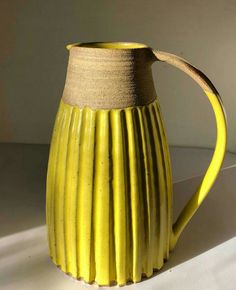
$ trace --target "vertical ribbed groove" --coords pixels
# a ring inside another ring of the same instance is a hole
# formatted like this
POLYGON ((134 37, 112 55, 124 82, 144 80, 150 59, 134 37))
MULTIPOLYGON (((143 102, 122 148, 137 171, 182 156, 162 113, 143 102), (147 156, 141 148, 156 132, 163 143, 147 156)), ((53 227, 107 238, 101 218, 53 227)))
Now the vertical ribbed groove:
POLYGON ((61 130, 61 125, 63 117, 63 113, 64 109, 63 102, 60 102, 59 109, 57 114, 53 132, 50 148, 49 161, 48 161, 47 184, 47 188, 46 211, 46 218, 48 229, 49 248, 50 254, 56 263, 55 235, 54 218, 54 208, 55 190, 54 191, 55 184, 55 178, 57 162, 59 138, 61 130))
POLYGON ((170 234, 172 230, 172 195, 173 193, 172 178, 171 163, 169 151, 168 140, 166 134, 166 133, 163 122, 162 114, 158 103, 156 101, 157 114, 159 115, 160 121, 160 127, 162 131, 164 148, 165 152, 166 164, 167 184, 168 191, 169 205, 169 218, 170 234))
POLYGON ((152 164, 151 170, 152 182, 152 214, 153 220, 152 218, 153 226, 153 238, 152 242, 153 246, 153 268, 158 270, 160 263, 159 259, 160 260, 159 256, 160 250, 160 244, 159 246, 160 240, 160 210, 159 187, 159 177, 158 179, 159 173, 158 166, 157 162, 158 156, 157 156, 155 140, 154 141, 153 126, 151 116, 151 112, 150 108, 145 107, 146 114, 144 114, 144 122, 146 129, 147 127, 146 133, 149 138, 149 143, 147 147, 150 151, 150 165, 152 164))
POLYGON ((169 254, 169 242, 171 229, 172 209, 172 189, 169 152, 161 115, 157 102, 152 103, 146 106, 123 109, 103 110, 80 109, 66 104, 62 101, 57 115, 51 144, 47 178, 47 219, 50 255, 55 263, 65 272, 69 273, 76 278, 81 278, 87 282, 95 282, 100 285, 110 285, 115 282, 120 285, 124 285, 129 281, 137 282, 141 280, 142 275, 151 276, 154 269, 160 269, 169 254))
POLYGON ((126 195, 127 193, 126 188, 125 165, 124 144, 122 141, 123 139, 122 128, 124 124, 122 124, 122 116, 119 110, 111 111, 111 121, 112 143, 112 151, 113 173, 113 197, 114 219, 115 250, 116 273, 117 277, 121 284, 125 284, 127 275, 126 270, 127 265, 126 263, 127 247, 126 238, 127 240, 126 231, 127 233, 126 224, 126 195))
POLYGON ((116 280, 116 262, 115 254, 116 256, 115 249, 115 244, 114 223, 114 209, 115 205, 114 202, 113 181, 113 171, 114 165, 112 155, 112 148, 113 144, 112 139, 112 120, 111 111, 109 111, 108 114, 108 137, 109 141, 108 152, 108 159, 109 179, 109 202, 110 206, 109 211, 109 237, 110 235, 109 244, 109 267, 110 283, 114 285, 116 280))
MULTIPOLYGON (((125 110, 121 110, 120 117, 121 124, 122 134, 121 133, 122 139, 118 142, 122 142, 122 153, 124 158, 122 168, 123 166, 123 171, 125 190, 124 195, 125 193, 125 213, 124 211, 126 222, 124 225, 126 228, 126 240, 125 238, 126 244, 126 251, 119 257, 126 255, 126 259, 123 262, 124 266, 126 263, 126 269, 123 270, 123 272, 126 272, 126 278, 128 281, 132 281, 133 271, 133 253, 132 248, 133 250, 132 229, 132 221, 131 198, 131 188, 130 173, 129 154, 128 131, 128 129, 126 117, 125 110)), ((122 229, 122 224, 118 226, 122 229)), ((118 238, 116 237, 115 241, 118 238)))
POLYGON ((166 169, 165 156, 165 152, 163 146, 163 142, 161 132, 159 115, 157 113, 156 108, 156 104, 154 103, 152 107, 153 107, 153 114, 155 119, 158 135, 160 146, 160 156, 161 166, 163 174, 163 180, 164 184, 163 193, 163 222, 164 234, 163 241, 164 239, 163 248, 163 255, 164 261, 165 261, 168 255, 169 247, 169 241, 168 214, 168 202, 167 183, 166 169))
POLYGON ((78 271, 78 277, 82 277, 86 281, 90 281, 90 275, 91 243, 92 243, 91 239, 92 233, 91 234, 92 215, 93 193, 93 166, 94 162, 95 120, 95 112, 86 108, 83 111, 81 129, 81 133, 79 145, 79 153, 78 184, 77 216, 77 240, 78 238, 77 247, 78 271))
MULTIPOLYGON (((94 235, 94 205, 95 201, 94 196, 94 178, 96 173, 95 170, 95 158, 96 138, 96 121, 97 115, 95 111, 94 120, 94 126, 93 141, 94 139, 93 153, 92 176, 92 187, 91 210, 91 214, 90 223, 91 221, 90 227, 91 225, 90 234, 90 250, 89 269, 89 273, 90 277, 89 278, 89 282, 94 281, 95 281, 96 277, 95 255, 94 235)), ((86 126, 86 122, 84 125, 86 126)))
POLYGON ((57 163, 56 180, 57 194, 55 197, 55 228, 56 242, 57 262, 61 267, 62 271, 66 271, 66 266, 65 245, 64 222, 64 199, 65 181, 66 167, 67 155, 68 141, 70 122, 71 117, 72 107, 67 105, 63 105, 65 106, 64 111, 64 116, 62 126, 61 124, 62 130, 60 136, 60 143, 59 147, 57 163))
POLYGON ((150 107, 151 113, 150 113, 152 125, 154 140, 157 160, 156 161, 158 169, 158 173, 159 189, 158 193, 159 199, 159 207, 158 207, 160 222, 159 234, 158 253, 158 263, 157 267, 158 269, 162 267, 164 258, 164 250, 166 243, 166 230, 167 232, 166 225, 167 225, 166 220, 166 200, 165 181, 163 163, 163 158, 161 148, 161 143, 160 136, 158 128, 158 124, 156 118, 154 109, 152 105, 150 105, 150 107))
POLYGON ((94 195, 94 240, 95 254, 96 276, 97 280, 100 285, 105 285, 109 284, 110 280, 109 250, 110 236, 110 229, 109 225, 110 217, 110 206, 109 165, 109 120, 108 122, 109 115, 109 111, 105 110, 97 111, 96 126, 96 138, 95 161, 95 166, 94 195))
POLYGON ((142 262, 141 255, 141 232, 140 227, 141 229, 140 218, 140 187, 139 182, 140 184, 138 173, 138 167, 137 144, 136 146, 137 139, 137 135, 133 117, 133 109, 128 109, 125 110, 126 115, 126 119, 128 135, 129 166, 130 172, 130 186, 131 206, 132 240, 133 265, 132 270, 132 280, 135 282, 140 281, 141 277, 141 266, 142 262))
POLYGON ((63 102, 63 107, 60 126, 60 131, 58 135, 57 152, 57 157, 55 161, 55 170, 54 183, 54 187, 53 189, 56 194, 54 194, 53 209, 53 213, 54 229, 53 238, 55 242, 54 244, 55 246, 55 263, 60 266, 61 266, 60 256, 58 253, 58 249, 60 241, 60 239, 58 239, 57 228, 57 224, 58 200, 59 195, 58 184, 58 165, 60 157, 60 153, 61 143, 60 144, 61 137, 63 133, 63 127, 65 120, 66 110, 65 105, 63 102))
POLYGON ((71 138, 70 134, 71 130, 71 119, 73 111, 73 107, 67 105, 66 110, 67 108, 67 115, 68 113, 66 129, 65 131, 66 135, 64 136, 65 140, 68 139, 65 142, 65 149, 64 147, 65 153, 65 162, 64 160, 65 167, 65 171, 63 176, 64 178, 64 186, 62 196, 63 196, 62 205, 62 216, 63 222, 61 226, 62 226, 63 230, 64 250, 65 260, 65 269, 67 273, 68 271, 67 262, 68 262, 67 258, 66 239, 66 223, 67 223, 65 218, 66 210, 66 197, 67 197, 65 193, 66 192, 67 178, 68 159, 70 156, 70 152, 68 152, 70 142, 71 138))
POLYGON ((153 196, 154 192, 153 173, 153 167, 152 163, 153 163, 150 145, 150 139, 148 127, 147 122, 147 114, 146 107, 138 108, 140 126, 143 154, 139 157, 143 158, 144 165, 144 169, 141 173, 145 178, 145 188, 144 205, 146 208, 145 213, 146 211, 146 217, 145 215, 147 226, 145 227, 146 235, 145 233, 146 239, 145 258, 145 262, 143 267, 143 271, 148 277, 152 275, 153 271, 153 265, 154 247, 157 246, 153 244, 154 236, 154 230, 155 216, 153 215, 154 211, 153 209, 154 205, 154 201, 153 196))
POLYGON ((166 251, 165 256, 166 260, 169 256, 169 253, 170 235, 172 228, 172 216, 171 218, 172 203, 171 199, 172 195, 172 182, 170 165, 169 150, 167 143, 167 141, 163 124, 162 119, 161 113, 157 103, 154 104, 155 114, 158 122, 158 126, 160 134, 161 140, 161 145, 163 156, 164 161, 163 164, 165 179, 166 191, 166 198, 167 226, 167 234, 166 251))
POLYGON ((134 124, 136 140, 137 169, 138 180, 139 192, 139 204, 140 204, 139 208, 140 222, 139 220, 140 226, 140 237, 141 271, 145 277, 147 274, 147 261, 148 263, 149 237, 150 231, 149 226, 148 205, 147 201, 148 193, 147 183, 148 181, 146 173, 146 147, 144 143, 142 132, 142 119, 140 119, 141 109, 137 107, 133 112, 134 124))
POLYGON ((65 217, 64 215, 65 223, 65 243, 67 262, 67 272, 76 278, 77 274, 77 255, 76 242, 77 240, 76 235, 77 199, 78 173, 79 142, 80 136, 81 114, 79 109, 76 107, 73 109, 69 133, 68 156, 66 167, 67 168, 66 173, 65 198, 65 217))

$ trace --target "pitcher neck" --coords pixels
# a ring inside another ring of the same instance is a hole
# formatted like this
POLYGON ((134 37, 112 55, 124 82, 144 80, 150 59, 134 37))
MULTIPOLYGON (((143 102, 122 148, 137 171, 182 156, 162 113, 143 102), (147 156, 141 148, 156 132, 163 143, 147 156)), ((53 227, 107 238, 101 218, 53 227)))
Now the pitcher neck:
POLYGON ((89 107, 93 109, 120 109, 135 106, 140 106, 148 104, 157 98, 153 82, 151 66, 154 61, 153 55, 151 49, 143 44, 134 48, 131 42, 130 47, 123 48, 120 42, 117 49, 114 42, 111 48, 107 48, 103 42, 104 46, 75 45, 69 48, 70 53, 66 79, 63 95, 63 101, 68 104, 77 106, 81 108, 85 107, 89 107))

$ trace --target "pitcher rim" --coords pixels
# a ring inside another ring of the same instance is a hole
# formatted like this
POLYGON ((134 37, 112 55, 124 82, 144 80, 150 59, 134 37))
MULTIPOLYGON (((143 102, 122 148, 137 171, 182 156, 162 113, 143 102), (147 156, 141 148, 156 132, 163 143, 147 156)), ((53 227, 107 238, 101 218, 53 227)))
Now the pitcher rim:
POLYGON ((137 42, 115 41, 102 41, 100 42, 81 42, 73 43, 66 45, 66 49, 69 50, 76 47, 79 48, 95 49, 112 50, 136 50, 140 49, 149 48, 149 46, 145 44, 137 42))

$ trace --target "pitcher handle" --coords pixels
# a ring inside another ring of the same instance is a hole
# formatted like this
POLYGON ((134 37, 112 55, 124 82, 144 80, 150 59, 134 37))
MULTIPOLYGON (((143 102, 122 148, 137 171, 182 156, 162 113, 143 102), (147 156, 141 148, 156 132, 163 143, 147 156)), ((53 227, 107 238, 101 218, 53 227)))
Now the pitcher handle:
POLYGON ((220 170, 224 157, 226 148, 227 136, 227 127, 226 114, 224 110, 223 104, 220 96, 216 89, 209 79, 200 71, 185 60, 175 55, 165 52, 156 50, 152 50, 155 56, 158 61, 162 61, 172 65, 183 71, 199 84, 207 96, 212 106, 215 116, 216 123, 217 127, 217 135, 216 144, 213 156, 209 166, 198 188, 186 205, 182 211, 174 224, 170 244, 172 250, 180 235, 190 220, 205 198, 209 192, 220 170))

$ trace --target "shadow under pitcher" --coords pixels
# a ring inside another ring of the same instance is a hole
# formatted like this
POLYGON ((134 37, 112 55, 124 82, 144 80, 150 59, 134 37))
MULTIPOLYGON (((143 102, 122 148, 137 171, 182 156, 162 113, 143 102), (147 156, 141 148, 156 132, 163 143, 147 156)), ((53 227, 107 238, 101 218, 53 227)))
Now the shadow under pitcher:
POLYGON ((153 49, 144 44, 124 42, 99 42, 95 43, 78 43, 67 46, 70 55, 65 85, 54 127, 50 150, 47 179, 47 191, 46 214, 50 255, 53 261, 64 272, 75 278, 100 285, 124 285, 130 282, 139 282, 144 277, 151 277, 154 270, 159 270, 168 258, 170 252, 175 246, 181 233, 212 187, 222 164, 226 148, 226 117, 220 96, 210 80, 201 72, 185 60, 172 54, 153 49), (217 126, 217 137, 215 150, 210 164, 198 188, 182 211, 176 222, 172 222, 172 181, 169 151, 160 108, 153 82, 151 66, 156 61, 166 62, 180 69, 194 79, 204 91, 212 105, 217 126))

